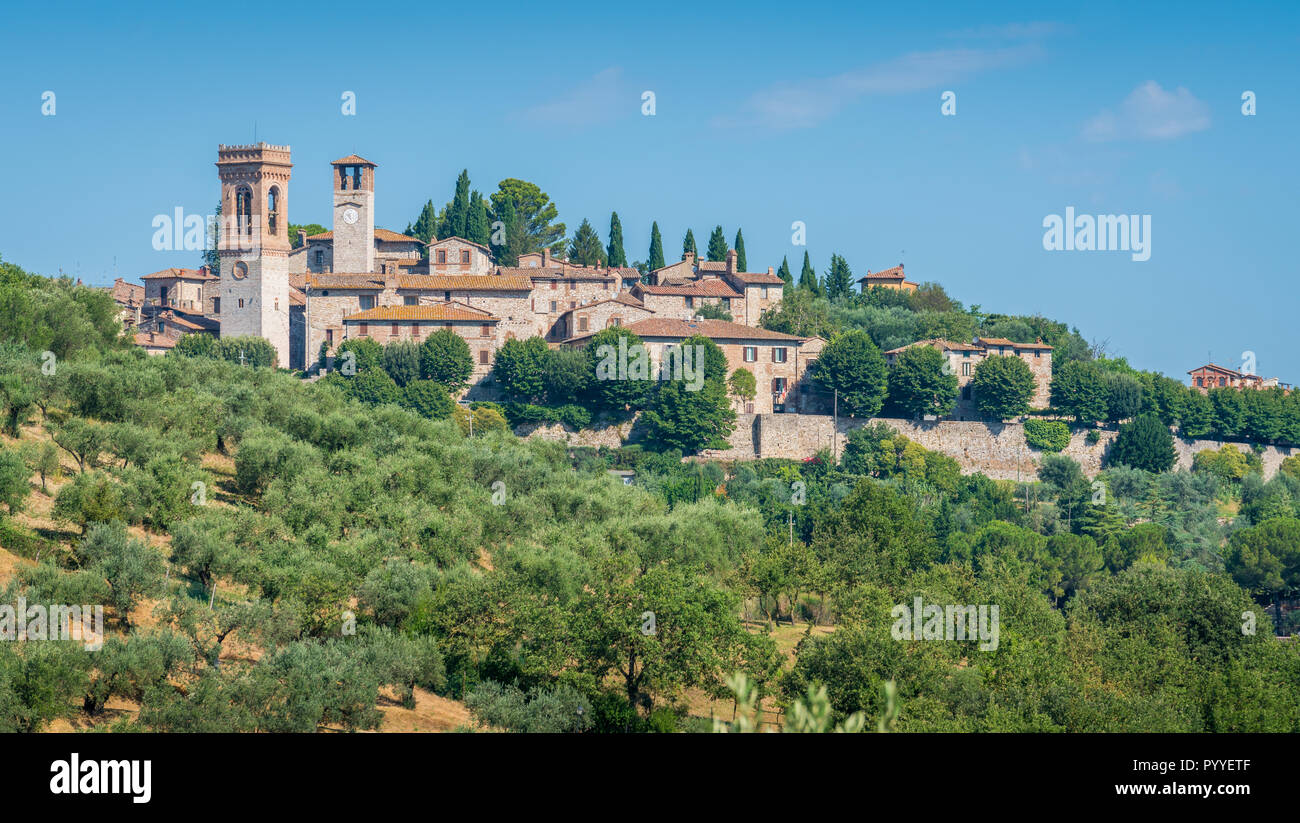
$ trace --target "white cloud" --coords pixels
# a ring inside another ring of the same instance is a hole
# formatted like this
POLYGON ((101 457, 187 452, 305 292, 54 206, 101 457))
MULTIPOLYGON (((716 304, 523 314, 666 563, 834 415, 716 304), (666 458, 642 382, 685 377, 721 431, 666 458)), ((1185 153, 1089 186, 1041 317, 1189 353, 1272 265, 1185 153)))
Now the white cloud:
POLYGON ((1087 122, 1083 130, 1083 138, 1100 142, 1131 139, 1152 140, 1167 140, 1207 129, 1210 125, 1209 107, 1195 97, 1183 86, 1169 93, 1154 81, 1149 81, 1135 88, 1116 110, 1104 110, 1087 122))
POLYGON ((640 101, 639 95, 630 95, 624 99, 621 67, 610 67, 555 99, 529 108, 519 114, 521 119, 540 124, 582 128, 602 124, 615 118, 622 108, 627 114, 639 111, 640 101))
POLYGON ((935 88, 958 81, 974 73, 1025 62, 1040 56, 1041 50, 1036 44, 994 50, 964 49, 918 52, 833 76, 777 85, 753 94, 738 114, 716 118, 713 124, 724 126, 763 126, 776 129, 806 128, 816 126, 846 106, 865 96, 906 93, 935 88))

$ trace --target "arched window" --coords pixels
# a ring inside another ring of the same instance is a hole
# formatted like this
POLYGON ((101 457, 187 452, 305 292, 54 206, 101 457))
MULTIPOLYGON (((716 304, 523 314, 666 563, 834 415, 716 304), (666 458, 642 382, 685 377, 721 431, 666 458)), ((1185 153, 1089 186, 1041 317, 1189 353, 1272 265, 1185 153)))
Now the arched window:
POLYGON ((272 186, 268 192, 267 203, 268 227, 271 235, 275 235, 277 231, 279 211, 280 192, 277 186, 272 186))
POLYGON ((241 186, 236 191, 235 200, 238 233, 248 236, 252 235, 252 190, 246 186, 241 186))

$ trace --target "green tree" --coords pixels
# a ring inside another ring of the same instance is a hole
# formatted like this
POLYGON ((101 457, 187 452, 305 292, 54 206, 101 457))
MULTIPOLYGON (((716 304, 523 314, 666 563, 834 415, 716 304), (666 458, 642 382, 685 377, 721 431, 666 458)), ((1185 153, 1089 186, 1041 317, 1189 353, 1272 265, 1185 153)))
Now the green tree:
POLYGON ((453 199, 448 205, 442 218, 438 231, 440 238, 457 237, 468 239, 470 215, 471 211, 470 204, 471 199, 470 184, 467 170, 462 170, 457 179, 453 199))
POLYGON ((1234 532, 1229 539, 1224 555, 1225 568, 1237 583, 1253 594, 1272 601, 1280 615, 1280 596, 1300 587, 1300 520, 1288 517, 1270 519, 1256 526, 1234 532))
POLYGON ((517 266, 519 256, 527 245, 526 229, 517 218, 513 199, 508 197, 503 199, 500 207, 496 212, 496 219, 500 225, 494 226, 491 240, 494 257, 498 265, 510 267, 517 266))
POLYGON ((890 402, 911 417, 921 417, 925 415, 949 415, 955 406, 958 388, 957 376, 944 368, 947 359, 945 354, 929 346, 910 346, 897 356, 888 376, 888 393, 890 402))
POLYGON ((816 273, 810 261, 809 253, 805 252, 799 283, 800 288, 804 289, 817 296, 825 296, 821 286, 818 281, 816 273))
POLYGON ((688 229, 684 237, 683 242, 682 253, 684 256, 688 254, 693 255, 698 255, 696 243, 692 230, 688 229))
POLYGON ((8 513, 12 515, 22 508, 23 502, 30 490, 30 472, 26 461, 17 449, 0 449, 0 501, 6 505, 8 513))
POLYGON ((788 262, 788 257, 783 257, 782 263, 777 273, 784 283, 784 295, 789 296, 792 292, 794 288, 794 284, 793 277, 788 262))
POLYGON ((831 263, 826 275, 824 288, 826 297, 831 300, 847 296, 851 293, 852 281, 852 273, 846 260, 841 255, 833 254, 831 258, 831 263))
POLYGON ((464 387, 473 371, 473 361, 468 345, 462 337, 451 330, 443 329, 429 335, 422 343, 420 349, 420 370, 421 378, 434 380, 440 383, 450 391, 455 391, 464 387))
POLYGON ((664 258, 662 239, 657 222, 652 222, 652 227, 650 244, 647 261, 647 267, 650 272, 662 268, 666 265, 664 258))
POLYGON ((1001 420, 1025 414, 1029 409, 1029 402, 1035 392, 1035 382, 1033 374, 1023 360, 1015 356, 990 356, 976 365, 972 382, 977 407, 982 415, 991 419, 1001 420))
POLYGON ((409 382, 404 388, 401 400, 401 405, 427 418, 436 420, 449 418, 452 414, 454 404, 444 386, 436 381, 420 379, 409 382))
POLYGON ((737 253, 737 271, 747 271, 747 260, 742 232, 738 227, 734 243, 734 247, 737 253))
POLYGON ((89 527, 78 551, 83 563, 102 575, 110 587, 110 601, 123 624, 128 628, 132 625, 130 613, 142 598, 154 596, 162 591, 164 564, 162 555, 142 542, 128 535, 122 522, 96 524, 89 527))
POLYGON ((604 250, 599 237, 588 220, 584 219, 580 225, 571 241, 568 254, 570 261, 579 265, 592 266, 600 266, 604 260, 604 250))
POLYGON ((724 262, 729 251, 722 226, 718 224, 713 231, 709 239, 707 250, 707 260, 715 262, 724 262))
POLYGON ((292 248, 299 248, 304 245, 306 237, 324 233, 329 230, 322 225, 313 223, 299 225, 290 223, 288 227, 289 233, 289 238, 292 248))
POLYGON ((481 193, 476 190, 471 193, 466 224, 466 239, 484 246, 488 246, 491 238, 491 231, 486 199, 482 197, 481 193))
POLYGON ((549 349, 542 338, 534 336, 525 340, 512 339, 505 342, 496 354, 493 370, 497 382, 506 393, 514 399, 523 402, 534 402, 541 398, 545 389, 545 374, 546 360, 549 349))
POLYGON ((621 412, 626 408, 639 408, 644 404, 651 379, 649 353, 640 338, 624 326, 605 328, 593 336, 585 348, 588 361, 589 386, 599 407, 621 412))
POLYGON ((612 212, 610 220, 609 241, 606 256, 608 266, 621 268, 628 265, 624 247, 623 235, 620 221, 617 212, 612 212))
POLYGON ((728 379, 728 386, 732 394, 745 400, 753 400, 756 395, 756 379, 752 372, 744 368, 737 368, 728 379))
POLYGON ((553 249, 562 242, 567 232, 565 224, 552 222, 558 217, 558 209, 546 193, 533 183, 514 178, 500 181, 498 191, 491 195, 492 213, 497 220, 502 220, 507 199, 511 202, 521 238, 520 248, 511 250, 517 254, 532 253, 548 247, 553 249))
POLYGON ((888 386, 888 371, 884 358, 879 349, 866 332, 855 330, 838 335, 829 342, 808 370, 812 379, 824 392, 838 391, 838 401, 840 412, 857 417, 872 417, 881 410, 888 386))
POLYGON ((403 387, 412 381, 419 378, 419 345, 411 340, 399 340, 390 342, 383 347, 382 363, 383 369, 398 385, 403 387))
POLYGON ((349 376, 373 370, 381 370, 384 365, 384 348, 378 341, 368 337, 360 337, 346 340, 339 344, 335 352, 335 368, 349 376))
POLYGON ((1109 392, 1105 377, 1095 364, 1088 362, 1072 361, 1061 364, 1055 368, 1050 387, 1052 406, 1057 410, 1074 418, 1077 423, 1092 426, 1098 421, 1108 419, 1108 402, 1109 392))
POLYGON ((570 348, 547 349, 544 355, 542 369, 544 392, 547 402, 557 406, 579 402, 588 390, 590 378, 588 358, 584 351, 570 348))
POLYGON ((1173 466, 1176 458, 1172 436, 1168 428, 1155 415, 1146 413, 1121 426, 1117 437, 1107 457, 1108 465, 1124 465, 1157 473, 1167 471, 1173 466))

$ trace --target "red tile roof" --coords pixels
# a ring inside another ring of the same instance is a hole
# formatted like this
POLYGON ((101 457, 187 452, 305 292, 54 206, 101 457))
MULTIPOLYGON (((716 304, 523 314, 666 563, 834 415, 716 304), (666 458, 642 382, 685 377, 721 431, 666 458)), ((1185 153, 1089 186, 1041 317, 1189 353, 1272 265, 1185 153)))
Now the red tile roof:
POLYGON ((734 272, 727 275, 737 279, 747 285, 784 285, 784 281, 780 277, 773 273, 765 272, 734 272))
POLYGON ((863 277, 858 278, 856 282, 860 282, 877 279, 888 280, 904 280, 903 264, 900 263, 898 266, 877 272, 868 271, 863 277))
POLYGON ((355 154, 351 154, 330 163, 335 166, 344 165, 350 166, 355 165, 361 165, 374 166, 377 165, 355 154))
POLYGON ((176 339, 150 332, 137 332, 134 337, 134 341, 137 345, 148 348, 159 348, 172 349, 176 344, 176 339))
POLYGON ((742 296, 724 281, 717 279, 706 279, 683 285, 664 285, 660 286, 637 284, 633 288, 645 294, 654 295, 716 297, 738 298, 742 296))
POLYGON ((1005 338, 990 338, 976 337, 976 344, 985 347, 993 346, 1002 347, 1010 347, 1022 349, 1053 350, 1052 346, 1042 343, 1040 339, 1034 343, 1017 343, 1005 338))
MULTIPOLYGON (((623 326, 643 338, 665 338, 682 339, 699 334, 714 340, 743 340, 801 342, 807 339, 796 336, 720 320, 682 320, 666 318, 648 318, 623 326)), ((570 338, 566 342, 584 339, 592 335, 588 334, 570 338)))
POLYGON ((217 279, 215 276, 201 269, 169 268, 145 275, 140 279, 179 279, 202 280, 210 280, 217 279))
MULTIPOLYGON (((375 239, 384 242, 405 242, 424 243, 418 238, 412 237, 388 230, 380 228, 375 228, 374 233, 375 239)), ((333 234, 332 230, 308 236, 307 235, 306 240, 332 240, 333 234)))
POLYGON ((484 323, 497 323, 499 319, 487 312, 454 302, 429 305, 404 306, 381 306, 366 310, 344 317, 344 322, 385 321, 444 321, 457 320, 484 323))

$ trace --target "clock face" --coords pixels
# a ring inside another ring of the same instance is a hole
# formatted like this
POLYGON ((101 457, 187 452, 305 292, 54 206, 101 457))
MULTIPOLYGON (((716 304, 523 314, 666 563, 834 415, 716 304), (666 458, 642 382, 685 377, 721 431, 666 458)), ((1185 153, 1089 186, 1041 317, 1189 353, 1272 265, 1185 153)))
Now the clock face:
POLYGON ((358 212, 352 208, 348 208, 343 213, 343 219, 348 224, 355 224, 358 219, 358 212))

